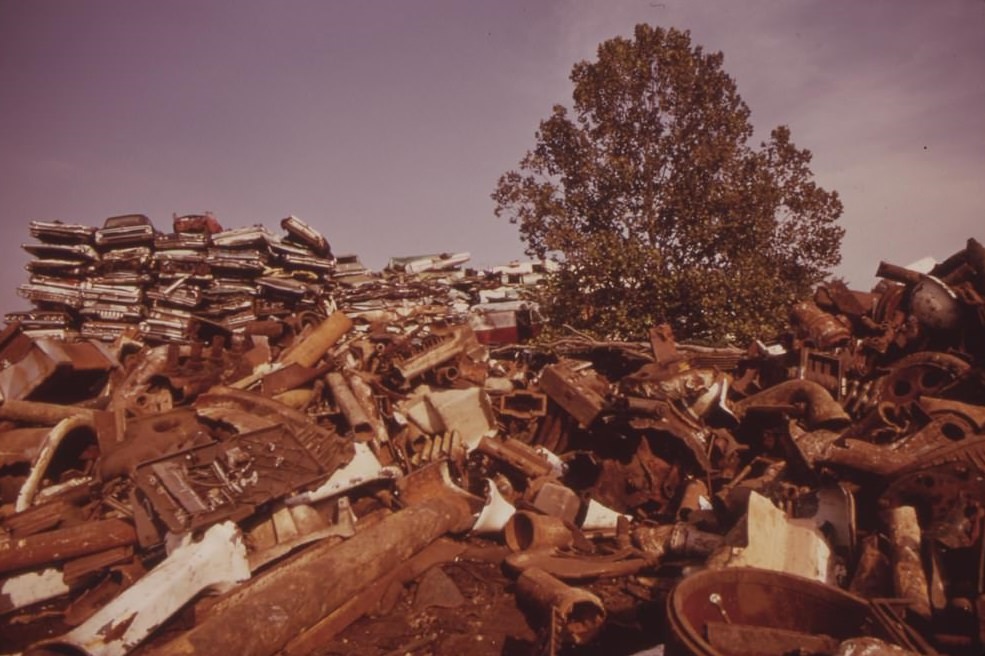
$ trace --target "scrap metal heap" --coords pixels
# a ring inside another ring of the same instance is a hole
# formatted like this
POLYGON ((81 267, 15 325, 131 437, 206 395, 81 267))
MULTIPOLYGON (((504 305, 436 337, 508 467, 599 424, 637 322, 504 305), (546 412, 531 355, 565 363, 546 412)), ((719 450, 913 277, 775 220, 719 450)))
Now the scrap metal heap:
POLYGON ((51 221, 31 221, 30 232, 37 242, 21 246, 34 257, 27 265, 31 278, 17 292, 35 306, 32 310, 7 314, 7 323, 19 323, 32 334, 75 335, 109 342, 125 334, 147 343, 209 341, 212 337, 281 329, 294 331, 338 307, 361 316, 393 320, 403 319, 403 311, 423 312, 427 305, 455 320, 466 314, 484 342, 515 338, 518 331, 529 336, 536 330, 536 309, 523 298, 522 287, 534 285, 544 276, 545 264, 521 263, 481 272, 459 268, 469 260, 469 253, 449 253, 392 259, 382 275, 368 271, 353 254, 335 257, 326 238, 294 215, 280 220, 284 235, 275 235, 261 225, 224 230, 212 213, 173 217, 173 233, 157 232, 148 216, 137 214, 109 217, 101 228, 51 221))
POLYGON ((102 231, 35 221, 31 282, 19 288, 37 310, 11 315, 0 342, 0 650, 33 654, 385 653, 633 653, 665 644, 665 653, 740 654, 982 653, 985 633, 985 250, 976 240, 926 274, 882 263, 880 286, 864 294, 831 282, 792 309, 789 332, 743 350, 678 344, 667 326, 655 326, 646 344, 599 342, 577 335, 550 343, 489 346, 478 341, 468 309, 495 296, 514 301, 499 275, 458 275, 458 256, 396 259, 381 276, 331 254, 326 240, 298 220, 284 219, 285 239, 258 228, 226 232, 205 215, 175 219, 175 235, 145 234, 143 219, 109 220, 102 231))

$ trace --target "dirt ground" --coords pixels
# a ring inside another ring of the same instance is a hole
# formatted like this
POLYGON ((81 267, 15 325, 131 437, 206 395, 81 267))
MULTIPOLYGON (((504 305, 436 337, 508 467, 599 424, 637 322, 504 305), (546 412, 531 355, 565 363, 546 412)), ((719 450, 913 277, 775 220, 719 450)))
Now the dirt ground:
MULTIPOLYGON (((319 656, 425 656, 429 655, 530 656, 546 653, 547 626, 528 609, 519 608, 513 588, 515 582, 495 563, 461 559, 438 567, 450 579, 461 594, 460 605, 453 607, 428 606, 422 594, 424 576, 406 587, 394 607, 384 614, 360 619, 315 653, 319 656)), ((609 621, 601 637, 587 648, 563 647, 558 653, 575 655, 592 654, 632 654, 650 648, 662 640, 663 604, 650 598, 653 589, 621 579, 586 586, 603 599, 609 612, 609 621)), ((427 594, 427 599, 436 600, 435 595, 427 594)))

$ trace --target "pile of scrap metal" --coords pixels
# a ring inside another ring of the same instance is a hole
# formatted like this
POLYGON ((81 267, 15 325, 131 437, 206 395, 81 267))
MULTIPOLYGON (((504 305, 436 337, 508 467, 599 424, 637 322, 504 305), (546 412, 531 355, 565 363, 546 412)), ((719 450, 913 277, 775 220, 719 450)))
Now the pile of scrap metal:
POLYGON ((147 341, 178 341, 234 332, 259 319, 324 309, 323 290, 336 266, 327 239, 293 215, 280 222, 287 235, 282 238, 259 226, 224 230, 212 214, 174 216, 172 234, 158 233, 149 218, 140 214, 109 217, 101 228, 50 221, 31 221, 30 232, 38 241, 22 247, 36 257, 27 264, 31 279, 17 291, 37 307, 34 312, 16 313, 7 319, 19 321, 30 329, 78 330, 84 337, 111 340, 126 332, 138 332, 147 341))
MULTIPOLYGON (((416 276, 405 280, 356 273, 339 310, 281 331, 261 319, 234 331, 160 343, 127 331, 111 342, 28 333, 15 321, 0 337, 0 643, 29 654, 314 653, 402 586, 436 567, 481 551, 516 582, 511 589, 540 638, 528 653, 632 653, 617 637, 632 629, 671 654, 742 654, 981 653, 985 640, 985 259, 981 245, 970 239, 967 247, 925 275, 883 264, 881 285, 866 295, 832 282, 792 310, 790 331, 775 343, 756 343, 747 350, 677 344, 667 326, 654 327, 646 344, 598 342, 579 336, 537 345, 482 345, 464 313, 422 291, 438 284, 416 276)), ((391 261, 397 276, 441 271, 440 257, 391 261)))
POLYGON ((29 281, 19 286, 18 293, 34 305, 33 310, 8 313, 7 323, 19 323, 31 334, 63 335, 66 331, 109 342, 125 334, 152 343, 207 341, 216 335, 227 337, 249 330, 296 330, 339 307, 353 315, 406 319, 409 312, 422 312, 430 305, 434 311, 470 317, 480 342, 496 343, 533 337, 540 325, 535 303, 524 297, 524 289, 536 285, 547 267, 541 263, 520 263, 483 272, 460 269, 469 259, 469 253, 450 253, 393 259, 382 273, 369 272, 353 254, 335 257, 325 236, 293 215, 280 221, 284 236, 273 234, 261 225, 224 230, 212 213, 173 217, 173 233, 157 232, 148 216, 137 214, 109 217, 100 228, 54 221, 32 221, 29 229, 36 242, 21 246, 35 258, 28 262, 29 281))

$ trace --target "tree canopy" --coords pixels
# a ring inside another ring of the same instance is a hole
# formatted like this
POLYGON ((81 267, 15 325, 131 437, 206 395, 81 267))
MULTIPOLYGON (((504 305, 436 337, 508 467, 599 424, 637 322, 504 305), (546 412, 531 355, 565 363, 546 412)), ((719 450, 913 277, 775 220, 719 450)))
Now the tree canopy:
POLYGON ((517 224, 529 255, 556 259, 561 267, 550 279, 542 302, 548 318, 608 338, 642 337, 651 325, 669 322, 678 337, 711 341, 769 336, 783 323, 789 303, 806 295, 840 260, 839 247, 844 231, 836 222, 843 208, 836 192, 821 189, 812 180, 810 151, 797 148, 786 125, 773 129, 768 140, 753 148, 750 110, 738 94, 734 80, 722 70, 723 56, 692 44, 689 32, 640 24, 632 39, 617 37, 599 44, 597 61, 576 63, 572 69, 573 111, 559 104, 539 126, 534 147, 522 158, 518 168, 502 175, 493 194, 497 214, 517 224))

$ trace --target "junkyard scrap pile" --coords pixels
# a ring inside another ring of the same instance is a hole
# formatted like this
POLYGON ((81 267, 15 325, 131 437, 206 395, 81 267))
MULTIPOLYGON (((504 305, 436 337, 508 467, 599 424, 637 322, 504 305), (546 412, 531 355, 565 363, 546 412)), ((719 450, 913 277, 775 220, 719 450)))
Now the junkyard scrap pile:
POLYGON ((876 289, 859 293, 833 281, 791 309, 789 332, 743 349, 678 344, 667 326, 654 326, 648 343, 597 342, 579 334, 531 346, 536 312, 521 302, 523 277, 461 270, 467 254, 395 259, 381 275, 367 271, 353 258, 335 258, 324 237, 294 216, 282 221, 285 237, 257 228, 223 230, 211 215, 175 218, 175 233, 163 236, 140 215, 114 218, 100 229, 34 221, 30 282, 18 288, 35 308, 9 315, 0 343, 0 653, 55 654, 446 654, 658 653, 729 654, 983 653, 985 630, 985 249, 975 240, 926 274, 882 262, 876 289))

